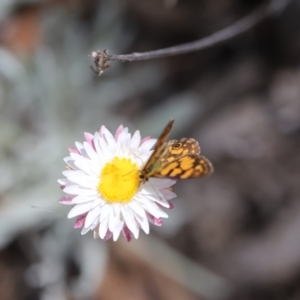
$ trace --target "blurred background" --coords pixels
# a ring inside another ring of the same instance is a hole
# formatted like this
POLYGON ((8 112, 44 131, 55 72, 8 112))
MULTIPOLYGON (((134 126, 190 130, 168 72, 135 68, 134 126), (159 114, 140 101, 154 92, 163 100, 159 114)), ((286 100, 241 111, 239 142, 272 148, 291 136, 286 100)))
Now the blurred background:
POLYGON ((141 300, 222 299, 227 300, 300 299, 300 8, 300 0, 294 0, 280 13, 239 36, 204 51, 151 61, 126 63, 116 62, 99 78, 88 67, 93 63, 87 56, 94 50, 108 49, 112 55, 149 51, 192 41, 211 34, 235 22, 267 1, 255 0, 150 0, 0 0, 0 300, 141 300), (67 148, 83 140, 83 132, 95 132, 103 123, 113 132, 121 123, 133 130, 140 129, 143 136, 157 136, 170 118, 176 119, 171 138, 193 137, 199 140, 203 154, 213 162, 215 169, 213 176, 197 180, 180 181, 174 188, 178 196, 173 202, 175 206, 161 228, 151 227, 150 235, 128 243, 121 237, 117 243, 94 240, 91 233, 83 236, 73 226, 74 221, 65 219, 69 208, 57 203, 62 193, 56 181, 64 169, 63 158, 68 155, 67 148))

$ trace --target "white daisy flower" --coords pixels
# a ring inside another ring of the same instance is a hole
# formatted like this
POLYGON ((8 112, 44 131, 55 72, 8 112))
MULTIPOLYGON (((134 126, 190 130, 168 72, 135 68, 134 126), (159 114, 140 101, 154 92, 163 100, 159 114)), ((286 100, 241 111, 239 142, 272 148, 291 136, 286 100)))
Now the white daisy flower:
POLYGON ((121 232, 128 242, 133 237, 137 239, 141 228, 147 235, 149 231, 149 221, 157 226, 162 226, 162 218, 168 218, 167 214, 162 208, 170 209, 174 206, 168 201, 177 196, 169 188, 177 181, 161 178, 151 178, 143 184, 140 179, 140 172, 152 153, 151 149, 157 140, 149 137, 141 139, 140 132, 136 131, 132 136, 121 124, 114 137, 103 125, 96 134, 85 133, 85 139, 83 143, 75 142, 76 148, 69 148, 70 156, 66 157, 67 170, 62 173, 66 178, 58 180, 65 194, 60 200, 61 204, 75 205, 68 214, 68 218, 77 217, 74 228, 82 228, 82 235, 92 230, 95 238, 107 240, 111 238, 116 242, 121 232))

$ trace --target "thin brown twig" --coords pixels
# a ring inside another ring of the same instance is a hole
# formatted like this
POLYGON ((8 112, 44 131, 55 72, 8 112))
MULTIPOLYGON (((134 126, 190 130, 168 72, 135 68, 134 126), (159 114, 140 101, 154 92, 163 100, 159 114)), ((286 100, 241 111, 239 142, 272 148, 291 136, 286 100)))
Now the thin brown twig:
POLYGON ((286 6, 292 1, 290 0, 272 0, 267 4, 263 5, 258 8, 252 13, 231 25, 211 35, 195 41, 188 43, 167 48, 151 51, 140 53, 135 53, 123 55, 110 55, 106 49, 102 52, 98 50, 93 51, 89 56, 93 59, 96 69, 92 68, 94 72, 100 76, 109 66, 108 61, 123 61, 121 62, 129 61, 146 60, 171 56, 198 51, 215 45, 230 39, 252 28, 267 17, 277 14, 283 11, 286 6))

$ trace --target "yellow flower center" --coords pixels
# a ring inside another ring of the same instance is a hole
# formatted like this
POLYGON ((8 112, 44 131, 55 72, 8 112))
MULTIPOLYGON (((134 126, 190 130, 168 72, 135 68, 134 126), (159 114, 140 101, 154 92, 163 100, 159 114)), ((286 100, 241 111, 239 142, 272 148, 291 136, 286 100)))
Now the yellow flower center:
POLYGON ((137 166, 131 159, 127 158, 123 158, 115 157, 113 160, 105 165, 101 172, 101 179, 98 185, 98 191, 104 198, 107 202, 112 203, 129 203, 136 192, 139 186, 139 171, 137 166))

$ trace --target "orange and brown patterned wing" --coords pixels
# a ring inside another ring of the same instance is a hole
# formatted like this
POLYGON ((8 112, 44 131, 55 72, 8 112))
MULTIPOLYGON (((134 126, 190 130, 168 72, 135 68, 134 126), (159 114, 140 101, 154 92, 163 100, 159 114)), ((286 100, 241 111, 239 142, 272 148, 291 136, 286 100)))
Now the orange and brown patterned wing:
POLYGON ((200 155, 194 154, 187 154, 167 164, 161 169, 157 172, 152 175, 155 177, 168 177, 181 179, 196 178, 200 177, 207 176, 213 173, 214 168, 211 162, 205 157, 200 155))
POLYGON ((166 164, 167 164, 185 155, 190 154, 197 154, 199 155, 201 150, 199 144, 195 139, 191 138, 182 138, 179 140, 172 140, 168 141, 162 154, 161 155, 160 161, 162 169, 166 164))
POLYGON ((203 156, 200 155, 201 150, 199 144, 195 139, 191 138, 182 138, 179 140, 172 140, 167 143, 163 151, 160 156, 159 167, 154 170, 152 176, 157 177, 167 177, 183 179, 192 178, 196 178, 208 175, 213 172, 213 167, 209 160, 203 156))
POLYGON ((196 178, 207 176, 213 173, 214 169, 212 164, 206 157, 196 154, 187 154, 176 159, 166 164, 157 172, 152 175, 155 177, 165 177, 176 178, 181 179, 196 178))

